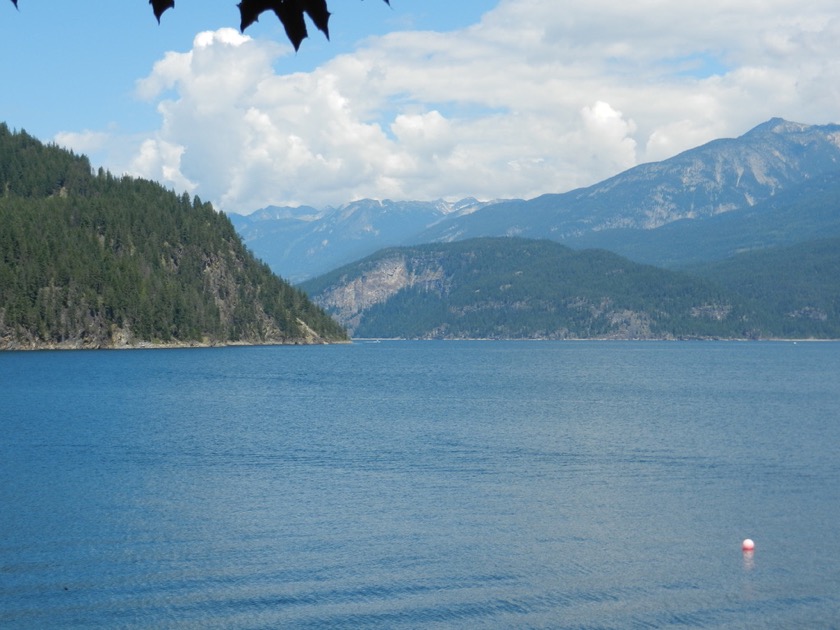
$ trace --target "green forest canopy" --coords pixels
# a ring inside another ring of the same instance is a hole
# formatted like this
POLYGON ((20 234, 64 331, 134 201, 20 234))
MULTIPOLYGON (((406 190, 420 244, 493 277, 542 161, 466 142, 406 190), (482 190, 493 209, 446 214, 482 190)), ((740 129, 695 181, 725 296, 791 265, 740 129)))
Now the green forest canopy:
POLYGON ((303 293, 275 275, 246 249, 227 217, 196 197, 180 196, 154 182, 125 176, 118 179, 102 169, 93 175, 88 159, 51 145, 44 145, 24 132, 13 133, 0 122, 0 338, 7 344, 106 347, 115 344, 115 334, 142 342, 271 343, 303 340, 315 334, 324 340, 345 340, 345 332, 303 293))

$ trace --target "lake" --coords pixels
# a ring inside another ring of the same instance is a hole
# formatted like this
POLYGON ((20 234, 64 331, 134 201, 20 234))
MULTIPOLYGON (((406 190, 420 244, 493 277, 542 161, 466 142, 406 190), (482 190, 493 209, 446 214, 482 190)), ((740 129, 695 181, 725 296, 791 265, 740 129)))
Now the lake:
POLYGON ((0 353, 0 628, 831 628, 840 624, 840 343, 726 342, 382 342, 334 346, 0 353), (741 552, 742 539, 755 539, 755 553, 741 552))

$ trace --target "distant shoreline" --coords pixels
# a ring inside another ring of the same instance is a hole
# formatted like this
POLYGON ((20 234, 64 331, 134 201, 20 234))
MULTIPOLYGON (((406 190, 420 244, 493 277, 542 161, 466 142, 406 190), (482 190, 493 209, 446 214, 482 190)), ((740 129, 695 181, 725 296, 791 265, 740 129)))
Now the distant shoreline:
POLYGON ((190 349, 236 347, 281 346, 305 346, 350 344, 350 340, 332 340, 308 341, 304 339, 293 339, 295 340, 277 341, 247 342, 242 341, 222 342, 154 342, 145 341, 131 344, 109 345, 102 345, 71 343, 43 344, 28 344, 8 343, 0 348, 0 353, 5 352, 71 351, 102 350, 109 351, 167 349, 190 349))
POLYGON ((532 339, 520 338, 440 338, 428 339, 388 338, 369 338, 361 337, 347 340, 309 341, 302 339, 282 341, 247 342, 240 341, 224 342, 140 342, 132 344, 112 345, 87 345, 75 343, 43 344, 24 344, 8 343, 0 348, 0 353, 10 352, 75 351, 100 350, 113 351, 223 348, 228 347, 302 346, 335 345, 351 345, 355 343, 401 342, 430 341, 459 342, 529 342, 533 343, 548 342, 607 342, 611 341, 626 342, 710 342, 773 343, 838 343, 840 339, 792 338, 763 338, 759 339, 737 338, 687 338, 683 339, 665 338, 651 338, 639 339, 617 338, 532 339))
POLYGON ((712 342, 718 341, 725 342, 747 342, 751 343, 772 342, 803 343, 834 342, 840 342, 840 339, 830 338, 721 338, 714 337, 706 338, 675 338, 667 337, 657 338, 653 337, 647 338, 595 337, 590 338, 542 339, 524 338, 405 338, 395 337, 391 338, 379 337, 354 337, 351 342, 359 342, 372 343, 386 341, 484 341, 559 342, 581 342, 606 341, 639 342, 712 342))

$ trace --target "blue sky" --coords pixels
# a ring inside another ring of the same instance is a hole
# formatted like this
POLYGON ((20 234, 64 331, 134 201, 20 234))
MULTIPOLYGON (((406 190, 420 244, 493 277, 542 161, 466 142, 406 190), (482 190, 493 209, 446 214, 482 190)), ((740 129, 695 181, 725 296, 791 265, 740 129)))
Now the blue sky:
POLYGON ((660 160, 717 137, 738 135, 775 115, 806 123, 840 122, 840 11, 835 0, 776 0, 735 4, 722 0, 560 3, 555 0, 393 0, 391 9, 379 0, 331 0, 331 42, 314 30, 296 55, 271 13, 241 36, 236 0, 179 0, 158 25, 146 0, 86 0, 80 3, 19 0, 19 12, 9 0, 0 0, 0 45, 5 63, 0 71, 0 121, 90 156, 93 165, 158 180, 174 189, 197 194, 224 210, 247 213, 267 205, 339 205, 360 197, 403 199, 530 197, 587 185, 642 162, 660 160))
MULTIPOLYGON (((0 0, 0 39, 5 63, 1 73, 5 88, 0 93, 0 119, 15 128, 23 128, 39 138, 50 140, 61 131, 102 128, 103 124, 116 124, 126 132, 140 131, 156 124, 156 109, 137 99, 134 93, 136 80, 147 75, 155 62, 168 51, 189 51, 196 33, 240 25, 237 0, 180 0, 157 22, 147 0, 85 0, 81 2, 33 0, 19 0, 19 12, 9 0, 0 0)), ((247 35, 269 39, 289 47, 288 53, 276 66, 278 72, 309 71, 338 54, 351 50, 362 39, 400 29, 457 29, 476 22, 484 11, 496 5, 492 0, 449 1, 445 0, 394 0, 401 5, 398 12, 380 0, 332 0, 330 41, 313 27, 299 53, 293 54, 278 20, 269 12, 247 30, 247 35)))

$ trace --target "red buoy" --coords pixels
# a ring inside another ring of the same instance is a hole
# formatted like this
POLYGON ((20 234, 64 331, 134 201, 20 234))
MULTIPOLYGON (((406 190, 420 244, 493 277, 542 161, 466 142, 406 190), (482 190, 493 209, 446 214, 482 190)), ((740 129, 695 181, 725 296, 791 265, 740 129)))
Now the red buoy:
POLYGON ((755 547, 755 542, 751 539, 748 538, 742 541, 742 551, 747 552, 754 551, 755 547))

